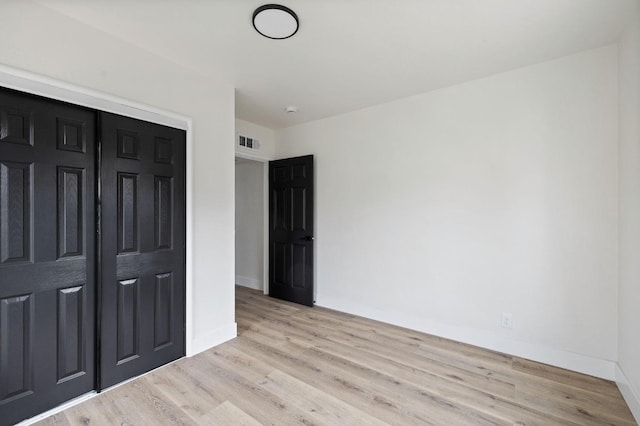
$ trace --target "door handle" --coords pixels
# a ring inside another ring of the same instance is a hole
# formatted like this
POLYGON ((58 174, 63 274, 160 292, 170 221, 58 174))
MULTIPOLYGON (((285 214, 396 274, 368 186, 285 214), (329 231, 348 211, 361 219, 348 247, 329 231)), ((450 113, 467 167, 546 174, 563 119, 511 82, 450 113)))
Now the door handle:
POLYGON ((312 241, 314 240, 314 236, 308 236, 301 238, 306 241, 312 241))

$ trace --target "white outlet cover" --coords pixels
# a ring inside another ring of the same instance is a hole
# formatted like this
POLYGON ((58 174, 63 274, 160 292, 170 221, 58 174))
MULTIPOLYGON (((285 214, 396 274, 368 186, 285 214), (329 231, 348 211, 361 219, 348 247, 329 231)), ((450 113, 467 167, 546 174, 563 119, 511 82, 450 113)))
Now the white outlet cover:
POLYGON ((502 312, 501 317, 501 326, 505 328, 511 328, 513 327, 512 314, 507 312, 502 312))

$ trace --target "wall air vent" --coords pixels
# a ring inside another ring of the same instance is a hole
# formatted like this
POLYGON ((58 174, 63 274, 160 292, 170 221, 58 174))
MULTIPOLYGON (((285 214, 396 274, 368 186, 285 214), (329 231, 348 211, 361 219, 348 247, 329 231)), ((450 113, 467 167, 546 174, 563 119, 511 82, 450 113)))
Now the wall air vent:
POLYGON ((238 139, 237 137, 238 145, 241 147, 254 150, 259 150, 260 148, 260 144, 258 140, 254 138, 243 135, 238 134, 238 139))

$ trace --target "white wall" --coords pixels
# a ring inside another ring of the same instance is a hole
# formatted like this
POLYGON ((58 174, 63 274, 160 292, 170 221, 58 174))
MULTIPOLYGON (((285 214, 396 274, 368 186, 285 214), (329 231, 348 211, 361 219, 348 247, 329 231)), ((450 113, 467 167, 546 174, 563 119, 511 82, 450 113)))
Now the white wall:
POLYGON ((193 299, 187 303, 193 308, 188 314, 193 324, 193 334, 187 344, 193 353, 235 336, 233 232, 234 214, 234 151, 230 142, 234 137, 234 91, 232 87, 198 75, 42 6, 26 1, 1 2, 0 15, 3 21, 0 42, 0 63, 180 114, 193 119, 193 163, 188 177, 193 182, 191 223, 194 237, 189 248, 193 261, 193 299))
POLYGON ((618 377, 623 393, 639 422, 640 420, 640 12, 637 12, 628 29, 621 37, 619 53, 620 85, 620 219, 619 229, 620 247, 619 329, 619 363, 623 377, 618 377))
POLYGON ((611 46, 354 112, 277 131, 278 158, 315 154, 316 172, 316 278, 317 304, 362 315, 612 379, 617 355, 617 246, 618 182, 617 47, 611 46), (500 312, 513 313, 513 330, 499 327, 500 312))
POLYGON ((264 228, 263 223, 264 219, 263 172, 263 163, 249 160, 236 160, 235 173, 235 263, 236 284, 256 289, 262 290, 264 270, 263 266, 264 240, 264 228))
POLYGON ((275 158, 275 133, 273 129, 258 125, 244 120, 237 119, 235 120, 236 132, 235 151, 237 156, 238 155, 245 158, 253 158, 263 160, 271 160, 275 158), (237 135, 239 134, 258 139, 261 146, 259 150, 254 150, 240 147, 237 142, 237 135))

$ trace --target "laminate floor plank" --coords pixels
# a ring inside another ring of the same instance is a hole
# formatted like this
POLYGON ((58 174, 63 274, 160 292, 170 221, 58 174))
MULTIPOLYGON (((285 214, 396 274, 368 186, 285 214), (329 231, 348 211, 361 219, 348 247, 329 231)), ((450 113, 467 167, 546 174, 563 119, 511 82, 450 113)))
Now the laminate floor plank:
POLYGON ((257 419, 264 424, 276 425, 285 424, 296 424, 295 419, 298 413, 288 411, 286 402, 262 388, 256 383, 247 380, 235 372, 219 366, 203 357, 198 357, 197 362, 184 363, 179 366, 183 372, 193 379, 200 380, 202 386, 214 395, 220 400, 231 402, 250 416, 257 419))
POLYGON ((279 370, 275 370, 260 382, 260 386, 277 395, 311 418, 313 423, 322 424, 329 424, 352 425, 362 424, 382 426, 387 424, 325 392, 311 386, 279 370))
POLYGON ((271 363, 266 363, 254 358, 239 350, 235 346, 229 345, 217 347, 212 350, 204 352, 203 355, 212 361, 236 372, 252 382, 256 382, 262 379, 276 369, 271 363))
POLYGON ((453 380, 448 380, 401 364, 397 366, 388 359, 378 358, 365 352, 358 352, 353 362, 340 358, 341 352, 326 353, 321 350, 307 357, 300 346, 297 350, 298 354, 292 357, 276 348, 268 346, 270 340, 259 333, 245 333, 238 343, 245 346, 247 351, 260 354, 266 352, 271 359, 284 361, 277 368, 286 369, 296 364, 306 371, 306 375, 298 376, 309 381, 309 373, 319 371, 326 373, 331 370, 338 383, 350 377, 356 377, 345 383, 352 387, 357 387, 361 391, 365 390, 376 395, 376 400, 402 413, 405 420, 409 417, 421 419, 424 423, 443 424, 441 418, 439 423, 431 417, 444 407, 451 422, 457 417, 453 413, 457 408, 466 418, 458 418, 456 424, 512 424, 512 418, 526 419, 526 424, 547 424, 551 418, 555 424, 576 424, 533 411, 474 389, 462 386, 453 380), (412 387, 411 382, 429 383, 429 388, 412 387), (446 398, 429 390, 435 390, 447 392, 446 398), (481 418, 470 421, 469 416, 477 415, 481 418), (500 411, 507 417, 500 420, 500 411), (470 410, 475 404, 476 410, 470 410), (460 396, 454 400, 453 395, 460 396), (400 382, 398 377, 406 381, 400 382), (390 374, 384 374, 391 369, 390 374))
MULTIPOLYGON (((509 399, 503 398, 487 392, 469 387, 462 383, 450 380, 416 369, 412 369, 405 366, 382 360, 378 360, 363 354, 357 359, 348 360, 313 348, 314 353, 309 357, 316 360, 322 359, 330 364, 343 369, 342 374, 350 372, 359 376, 357 383, 367 383, 367 387, 372 387, 378 390, 393 389, 409 407, 429 405, 424 402, 425 398, 438 403, 446 408, 449 416, 454 408, 469 416, 480 416, 484 420, 498 424, 545 424, 552 420, 556 424, 575 425, 575 424, 518 404, 509 399), (378 382, 382 380, 382 386, 378 389, 378 382), (401 388, 406 391, 400 393, 401 388)), ((462 424, 481 424, 481 421, 466 421, 462 424)))
POLYGON ((320 307, 311 308, 268 297, 255 290, 236 286, 237 338, 195 356, 182 359, 107 391, 38 423, 45 426, 62 425, 345 425, 351 424, 429 425, 637 425, 614 383, 604 380, 407 329, 320 307))
POLYGON ((352 382, 361 384, 362 387, 383 396, 388 402, 400 408, 404 415, 424 419, 433 424, 442 424, 447 420, 456 424, 512 424, 498 413, 481 409, 481 404, 466 404, 462 398, 451 398, 456 393, 451 391, 456 385, 443 379, 438 385, 438 376, 431 376, 431 385, 428 387, 416 385, 418 375, 406 374, 392 375, 391 371, 394 367, 387 366, 380 368, 380 364, 376 365, 370 364, 367 359, 356 362, 332 355, 314 348, 302 355, 310 362, 317 362, 321 359, 324 371, 331 369, 340 377, 353 377, 352 382), (438 386, 444 384, 444 389, 438 386))
POLYGON ((191 419, 198 423, 211 411, 212 407, 222 404, 225 401, 203 386, 201 380, 195 379, 185 373, 176 365, 170 365, 158 370, 154 371, 145 376, 158 391, 164 395, 183 410, 191 419))
POLYGON ((213 425, 223 425, 246 426, 261 426, 262 424, 229 401, 225 401, 201 418, 202 424, 213 425))
POLYGON ((324 377, 330 377, 334 379, 334 393, 342 386, 346 386, 350 390, 361 392, 360 399, 369 401, 372 405, 399 413, 404 422, 408 422, 408 419, 418 419, 420 424, 435 424, 430 413, 422 412, 424 408, 417 403, 412 404, 407 399, 409 391, 405 391, 403 396, 396 387, 399 383, 383 374, 364 367, 359 368, 365 372, 361 373, 356 369, 352 368, 347 370, 341 369, 335 364, 326 363, 320 358, 308 359, 302 352, 293 357, 274 348, 265 350, 263 344, 249 336, 240 343, 248 349, 262 348, 258 353, 268 353, 282 370, 310 382, 316 373, 324 377), (388 382, 393 382, 394 387, 389 389, 388 382), (385 382, 381 386, 380 382, 385 382), (300 372, 299 376, 296 372, 300 372))
MULTIPOLYGON (((413 367, 418 367, 451 380, 464 381, 481 390, 490 389, 494 392, 502 395, 513 394, 513 386, 486 373, 478 374, 444 364, 413 353, 406 347, 398 351, 398 345, 380 344, 372 342, 369 338, 348 333, 337 332, 322 326, 315 330, 311 329, 308 324, 302 324, 279 320, 281 327, 286 327, 289 341, 295 339, 300 333, 304 334, 306 329, 306 334, 313 333, 315 338, 306 340, 316 343, 316 347, 326 348, 330 350, 340 347, 355 353, 356 358, 364 352, 383 357, 383 361, 398 361, 406 363, 413 367)), ((264 327, 257 331, 253 330, 259 327, 255 323, 252 330, 248 330, 243 336, 252 336, 256 339, 273 332, 273 327, 264 327)))
POLYGON ((513 369, 530 375, 537 376, 555 382, 566 384, 583 389, 591 389, 601 394, 617 397, 620 395, 617 387, 613 386, 611 382, 598 378, 555 367, 520 358, 514 356, 513 363, 513 369))
POLYGON ((553 381, 553 382, 526 375, 514 371, 513 379, 516 386, 516 392, 515 399, 521 404, 544 410, 554 407, 553 412, 560 416, 587 424, 595 421, 596 424, 634 424, 629 408, 621 397, 616 398, 609 395, 597 393, 597 388, 583 389, 553 381), (584 419, 585 415, 589 418, 584 419))
POLYGON ((565 401, 547 395, 536 393, 535 394, 518 391, 515 398, 518 403, 523 406, 535 407, 541 410, 546 410, 552 412, 558 417, 566 421, 570 421, 576 424, 588 426, 611 425, 634 425, 635 423, 628 419, 620 417, 609 409, 602 411, 599 409, 592 410, 584 405, 571 400, 565 401))
MULTIPOLYGON (((321 339, 327 339, 329 346, 338 343, 357 348, 358 352, 363 350, 378 354, 385 354, 392 359, 397 359, 398 355, 412 365, 419 365, 439 374, 459 380, 465 380, 475 384, 476 388, 481 389, 492 388, 495 392, 501 385, 496 369, 490 369, 481 365, 473 371, 459 368, 451 363, 444 363, 433 357, 429 357, 423 352, 417 352, 419 343, 394 342, 387 338, 380 339, 380 335, 355 333, 351 331, 342 331, 333 329, 322 322, 318 325, 311 324, 305 321, 299 320, 295 322, 280 317, 279 313, 273 313, 268 316, 264 314, 255 316, 254 319, 262 318, 273 326, 262 328, 261 333, 271 333, 274 327, 285 328, 290 339, 301 335, 307 335, 306 339, 312 342, 321 339)), ((510 368, 510 360, 502 356, 493 356, 500 359, 500 369, 510 368)))
POLYGON ((273 363, 281 370, 320 389, 338 396, 344 401, 375 415, 380 419, 395 425, 401 418, 403 424, 432 424, 427 418, 410 409, 408 411, 396 394, 385 387, 381 393, 369 382, 363 382, 362 378, 351 373, 338 369, 333 365, 328 365, 318 358, 308 362, 304 356, 297 355, 294 359, 275 348, 265 348, 263 344, 249 339, 237 340, 236 345, 244 350, 273 363))

